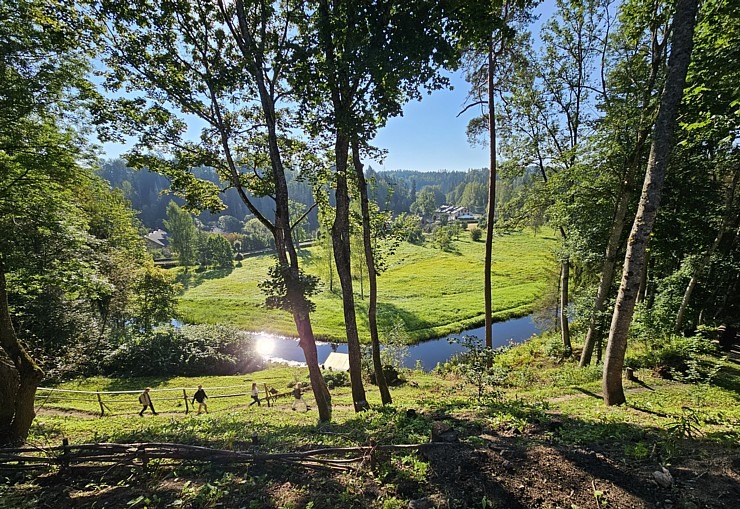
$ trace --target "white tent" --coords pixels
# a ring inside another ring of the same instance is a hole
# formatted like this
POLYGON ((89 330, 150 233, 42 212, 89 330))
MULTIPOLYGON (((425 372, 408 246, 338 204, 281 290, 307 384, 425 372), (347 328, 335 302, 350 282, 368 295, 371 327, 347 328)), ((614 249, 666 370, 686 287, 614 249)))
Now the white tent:
POLYGON ((349 355, 345 353, 331 352, 324 363, 322 365, 325 369, 335 371, 349 371, 349 355))

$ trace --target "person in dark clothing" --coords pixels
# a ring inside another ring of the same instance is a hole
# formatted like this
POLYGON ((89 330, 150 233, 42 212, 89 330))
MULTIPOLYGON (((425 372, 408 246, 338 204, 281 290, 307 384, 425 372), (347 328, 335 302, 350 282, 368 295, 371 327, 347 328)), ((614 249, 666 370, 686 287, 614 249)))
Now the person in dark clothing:
POLYGON ((256 383, 253 383, 252 386, 251 392, 251 396, 253 400, 249 405, 250 406, 251 406, 256 403, 260 406, 261 406, 260 400, 259 397, 259 391, 256 383))
POLYGON ((139 397, 139 403, 143 405, 143 407, 139 413, 139 415, 143 417, 144 411, 149 407, 153 415, 157 415, 157 412, 155 410, 149 393, 150 389, 148 386, 144 391, 139 397))
POLYGON ((202 387, 202 385, 198 385, 198 389, 195 393, 193 397, 192 404, 194 404, 196 400, 199 404, 197 414, 200 414, 203 409, 205 410, 205 413, 209 413, 207 407, 206 400, 208 397, 202 387))

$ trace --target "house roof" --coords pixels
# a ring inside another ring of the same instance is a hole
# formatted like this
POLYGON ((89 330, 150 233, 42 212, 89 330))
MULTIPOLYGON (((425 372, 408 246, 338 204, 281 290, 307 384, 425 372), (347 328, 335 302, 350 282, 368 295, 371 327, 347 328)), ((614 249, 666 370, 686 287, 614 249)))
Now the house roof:
POLYGON ((146 239, 156 245, 162 247, 167 247, 169 244, 168 233, 162 229, 158 229, 151 232, 145 236, 146 239))

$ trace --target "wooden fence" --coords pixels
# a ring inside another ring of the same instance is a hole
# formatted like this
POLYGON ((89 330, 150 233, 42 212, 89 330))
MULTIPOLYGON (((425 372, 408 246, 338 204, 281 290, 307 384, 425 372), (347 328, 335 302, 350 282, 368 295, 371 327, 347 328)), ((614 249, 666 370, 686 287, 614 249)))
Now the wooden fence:
MULTIPOLYGON (((78 410, 87 411, 91 408, 99 408, 100 416, 131 413, 134 408, 140 409, 142 405, 138 401, 138 396, 145 390, 99 391, 89 391, 38 387, 36 395, 37 405, 36 412, 46 405, 66 410, 78 410), (112 410, 113 405, 117 408, 118 412, 112 410), (122 409, 130 411, 120 411, 122 409)), ((150 397, 155 405, 164 402, 174 404, 166 410, 180 411, 181 407, 186 415, 190 412, 193 395, 197 388, 165 388, 163 389, 150 389, 150 397)), ((249 397, 251 402, 251 386, 242 385, 238 386, 216 387, 207 388, 209 401, 225 398, 249 397), (219 391, 228 391, 223 394, 219 391)), ((280 392, 263 384, 264 393, 259 400, 267 403, 268 407, 274 405, 277 399, 292 394, 292 391, 280 392)))
POLYGON ((366 465, 374 469, 380 451, 423 450, 433 447, 455 445, 450 443, 434 442, 423 444, 393 445, 379 445, 372 443, 368 446, 323 448, 304 451, 276 453, 263 453, 258 450, 254 436, 254 445, 248 451, 232 451, 191 445, 167 443, 133 443, 129 444, 107 443, 68 445, 66 438, 61 446, 43 448, 27 447, 0 449, 0 470, 46 470, 59 467, 63 472, 74 467, 89 467, 109 468, 117 466, 136 466, 147 468, 151 460, 166 461, 198 461, 222 464, 254 464, 279 463, 334 470, 356 470, 366 465))

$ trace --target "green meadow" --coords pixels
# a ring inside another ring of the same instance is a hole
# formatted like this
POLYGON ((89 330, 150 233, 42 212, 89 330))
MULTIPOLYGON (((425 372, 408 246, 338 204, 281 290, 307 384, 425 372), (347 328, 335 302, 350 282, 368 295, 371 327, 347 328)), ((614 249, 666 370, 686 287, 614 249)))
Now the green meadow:
MULTIPOLYGON (((337 428, 352 436, 351 442, 364 443, 371 437, 387 443, 425 442, 428 438, 430 422, 425 419, 422 426, 409 436, 387 428, 387 419, 403 419, 400 409, 415 408, 424 414, 448 413, 465 421, 482 421, 493 427, 515 427, 546 418, 544 412, 569 420, 558 436, 565 442, 609 440, 616 427, 628 425, 634 428, 623 438, 627 441, 645 440, 645 434, 667 428, 689 409, 699 413, 701 420, 697 424, 705 438, 721 442, 737 440, 739 416, 737 372, 729 361, 714 357, 707 361, 722 368, 712 384, 690 384, 664 380, 648 369, 636 370, 639 382, 624 381, 630 404, 622 407, 605 407, 600 398, 601 368, 578 369, 574 360, 560 363, 543 355, 550 337, 533 339, 502 354, 496 362, 498 369, 506 375, 496 388, 495 403, 482 404, 475 398, 476 388, 454 372, 443 375, 404 369, 404 377, 410 382, 391 389, 395 405, 383 410, 377 388, 366 382, 367 396, 373 410, 362 415, 353 411, 350 386, 331 388, 333 408, 332 424, 324 425, 337 428)), ((107 410, 102 418, 95 394, 52 392, 40 389, 37 395, 38 416, 31 431, 31 442, 57 445, 65 436, 75 443, 110 441, 122 442, 159 441, 207 444, 214 447, 233 447, 233 441, 248 443, 252 433, 258 433, 268 448, 293 447, 316 440, 317 412, 311 391, 304 396, 311 410, 305 412, 290 412, 292 397, 279 397, 273 408, 249 406, 251 382, 256 382, 262 392, 267 385, 285 394, 296 381, 308 382, 307 368, 272 365, 267 369, 246 375, 226 376, 137 378, 123 379, 92 377, 60 383, 55 388, 76 391, 139 391, 149 385, 158 417, 147 412, 140 419, 137 392, 101 395, 107 410), (195 415, 192 409, 186 416, 182 390, 186 390, 190 400, 197 384, 203 384, 209 396, 209 414, 195 415)), ((326 435, 322 437, 326 445, 348 445, 347 441, 326 435)))
MULTIPOLYGON (((378 312, 379 326, 382 331, 402 322, 407 341, 412 342, 441 336, 482 325, 484 321, 483 278, 484 242, 474 242, 464 233, 453 245, 453 250, 447 253, 428 244, 421 246, 403 243, 388 260, 388 268, 378 279, 378 312)), ((258 287, 259 282, 266 279, 268 267, 274 263, 272 256, 265 256, 246 259, 229 274, 215 273, 194 274, 186 283, 187 289, 180 300, 180 311, 185 321, 191 323, 225 323, 247 330, 268 332, 283 335, 296 335, 291 315, 283 311, 267 309, 264 304, 264 295, 258 287)), ((499 236, 494 240, 492 287, 494 320, 499 321, 532 313, 535 301, 542 293, 554 265, 553 251, 559 243, 550 230, 544 230, 535 235, 530 231, 499 236)), ((345 339, 341 292, 335 276, 333 292, 325 280, 319 294, 312 298, 317 308, 311 317, 317 338, 340 341, 345 339)), ((354 281, 357 315, 362 341, 370 340, 367 322, 368 286, 365 280, 362 288, 359 279, 354 281)), ((319 275, 324 262, 317 247, 301 250, 302 266, 306 272, 319 275)))
MULTIPOLYGON (((357 471, 340 472, 283 464, 251 465, 153 459, 147 467, 129 466, 78 467, 83 474, 19 472, 4 474, 14 481, 0 484, 0 507, 27 509, 46 507, 214 508, 219 507, 272 508, 358 507, 383 509, 413 507, 412 501, 431 493, 444 497, 436 507, 662 507, 639 503, 639 496, 693 501, 671 507, 730 507, 737 476, 730 470, 736 460, 740 414, 737 360, 712 355, 696 358, 709 369, 693 383, 661 379, 651 368, 635 369, 636 380, 624 380, 628 405, 605 407, 600 396, 601 366, 578 369, 576 359, 555 359, 546 355, 558 335, 546 334, 502 352, 494 362, 496 381, 480 394, 474 380, 451 364, 434 373, 402 369, 406 383, 391 389, 394 405, 382 406, 377 388, 364 380, 370 411, 354 413, 350 386, 331 387, 333 411, 330 423, 319 423, 311 390, 305 396, 309 411, 291 411, 292 396, 279 397, 273 406, 248 406, 251 383, 274 388, 285 394, 296 381, 307 382, 307 368, 275 365, 251 374, 215 377, 86 378, 56 384, 56 391, 38 390, 35 420, 28 441, 33 447, 59 446, 65 438, 71 443, 178 443, 244 452, 276 454, 333 447, 353 447, 369 444, 427 444, 435 425, 450 424, 461 442, 437 447, 434 454, 411 450, 382 453, 375 467, 362 464, 357 471), (515 505, 480 503, 492 496, 485 486, 494 471, 496 481, 524 501, 515 505), (190 399, 198 383, 208 392, 210 414, 185 413, 184 390, 190 399), (684 482, 664 492, 648 481, 659 465, 667 465, 684 482), (138 417, 137 393, 148 385, 158 414, 138 417), (694 489, 693 482, 703 476, 715 491, 694 489), (636 478, 650 494, 630 494, 636 478), (543 491, 555 502, 541 505, 543 491), (610 504, 594 503, 595 492, 610 504), (98 395, 107 408, 101 418, 98 395), (533 478, 533 472, 543 472, 549 479, 533 478)), ((634 351, 631 364, 648 352, 634 351)))

